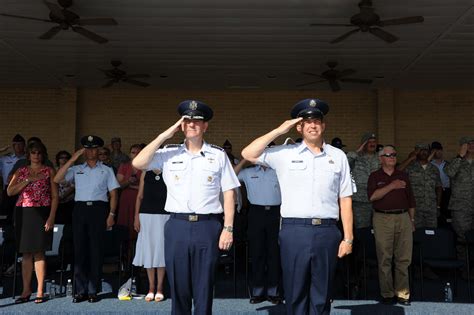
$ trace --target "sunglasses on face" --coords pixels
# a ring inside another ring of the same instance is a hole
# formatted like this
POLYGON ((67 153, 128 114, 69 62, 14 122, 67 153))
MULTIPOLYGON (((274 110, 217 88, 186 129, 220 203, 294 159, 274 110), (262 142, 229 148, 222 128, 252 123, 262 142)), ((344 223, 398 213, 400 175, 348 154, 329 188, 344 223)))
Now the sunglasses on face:
POLYGON ((389 158, 392 157, 396 157, 397 155, 397 153, 385 153, 387 154, 383 154, 380 156, 389 158))

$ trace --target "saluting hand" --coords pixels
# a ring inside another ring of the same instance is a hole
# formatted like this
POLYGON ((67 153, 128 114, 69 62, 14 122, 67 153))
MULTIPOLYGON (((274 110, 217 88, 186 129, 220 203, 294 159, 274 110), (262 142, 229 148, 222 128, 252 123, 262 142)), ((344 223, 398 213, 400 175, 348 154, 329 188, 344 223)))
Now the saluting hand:
POLYGON ((460 148, 459 152, 459 156, 464 157, 467 153, 468 145, 469 144, 465 143, 461 145, 460 148))
POLYGON ((352 253, 352 244, 350 244, 344 240, 340 242, 338 253, 338 257, 341 258, 352 253))
POLYGON ((298 118, 287 120, 280 125, 277 129, 278 133, 282 135, 287 133, 299 122, 304 119, 302 117, 298 117, 298 118))
POLYGON ((81 148, 83 149, 80 149, 73 154, 70 160, 74 162, 84 153, 85 149, 86 148, 81 148))
POLYGON ((162 135, 165 139, 166 140, 172 138, 176 132, 180 130, 181 126, 182 121, 183 123, 184 117, 181 117, 177 122, 162 133, 162 135))
POLYGON ((368 142, 368 140, 366 140, 366 141, 362 143, 356 151, 357 153, 358 151, 358 153, 363 151, 364 148, 368 142))

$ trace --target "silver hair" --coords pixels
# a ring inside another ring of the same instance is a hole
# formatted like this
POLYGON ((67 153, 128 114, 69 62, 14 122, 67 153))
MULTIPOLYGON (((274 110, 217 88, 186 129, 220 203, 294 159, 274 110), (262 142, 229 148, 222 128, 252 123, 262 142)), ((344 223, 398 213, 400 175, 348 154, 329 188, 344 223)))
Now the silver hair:
POLYGON ((384 150, 387 148, 390 148, 394 150, 395 152, 396 150, 396 148, 392 145, 386 145, 378 151, 378 156, 382 156, 384 154, 384 150))

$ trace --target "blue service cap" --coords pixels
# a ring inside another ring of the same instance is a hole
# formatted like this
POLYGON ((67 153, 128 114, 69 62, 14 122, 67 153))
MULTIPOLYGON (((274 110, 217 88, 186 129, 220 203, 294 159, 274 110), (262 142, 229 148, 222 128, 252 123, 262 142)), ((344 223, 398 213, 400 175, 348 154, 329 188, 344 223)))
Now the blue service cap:
POLYGON ((88 135, 81 138, 81 145, 85 148, 94 148, 101 147, 104 145, 104 141, 100 137, 92 135, 88 135))
POLYGON ((213 112, 211 108, 203 102, 194 100, 186 100, 181 102, 178 107, 178 111, 179 115, 192 119, 208 121, 213 118, 213 112))
POLYGON ((305 118, 318 118, 322 119, 329 111, 329 107, 327 103, 321 100, 317 99, 305 99, 300 101, 295 105, 291 111, 291 117, 294 118, 302 117, 305 118))

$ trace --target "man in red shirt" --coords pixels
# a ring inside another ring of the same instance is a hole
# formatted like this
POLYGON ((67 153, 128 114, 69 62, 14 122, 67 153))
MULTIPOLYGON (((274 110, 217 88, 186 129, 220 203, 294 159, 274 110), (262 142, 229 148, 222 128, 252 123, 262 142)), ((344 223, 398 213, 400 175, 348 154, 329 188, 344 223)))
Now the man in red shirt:
POLYGON ((405 305, 410 305, 409 299, 410 293, 408 268, 411 263, 412 255, 415 205, 415 201, 407 173, 396 170, 396 152, 394 146, 385 146, 379 153, 382 168, 369 175, 367 191, 369 199, 372 203, 374 211, 373 220, 373 225, 378 262, 379 276, 379 282, 383 304, 391 304, 396 296, 398 303, 405 305), (392 276, 392 259, 394 263, 394 280, 392 276))

